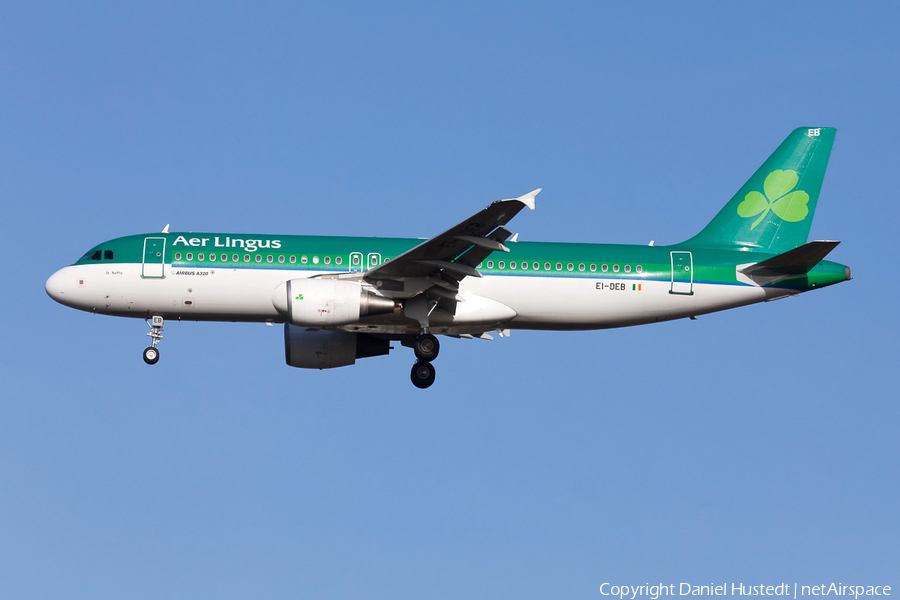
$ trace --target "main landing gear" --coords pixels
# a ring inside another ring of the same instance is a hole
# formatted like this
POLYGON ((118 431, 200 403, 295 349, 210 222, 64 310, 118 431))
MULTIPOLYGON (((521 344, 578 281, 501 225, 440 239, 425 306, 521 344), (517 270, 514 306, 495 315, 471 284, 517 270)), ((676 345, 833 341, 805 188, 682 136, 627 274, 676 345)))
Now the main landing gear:
POLYGON ((435 369, 431 363, 439 354, 440 345, 438 339, 433 335, 427 333, 423 333, 417 336, 412 345, 418 362, 413 365, 410 376, 412 382, 417 388, 424 389, 429 387, 435 382, 435 369))
POLYGON ((151 337, 151 346, 147 348, 143 351, 143 361, 149 365, 152 365, 158 362, 160 354, 157 346, 162 338, 162 331, 164 323, 163 317, 159 316, 155 316, 148 320, 148 325, 152 329, 147 335, 151 337))

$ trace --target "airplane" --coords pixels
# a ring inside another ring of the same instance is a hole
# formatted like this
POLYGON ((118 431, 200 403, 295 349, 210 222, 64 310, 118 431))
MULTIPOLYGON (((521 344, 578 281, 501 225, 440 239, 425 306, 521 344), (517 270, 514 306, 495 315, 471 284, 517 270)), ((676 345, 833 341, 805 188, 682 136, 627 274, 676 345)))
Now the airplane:
POLYGON ((835 136, 835 128, 807 127, 795 129, 699 234, 672 246, 521 242, 505 226, 525 207, 533 210, 539 189, 514 199, 498 201, 431 239, 376 238, 171 232, 168 225, 159 233, 119 237, 94 246, 73 264, 57 271, 45 282, 48 295, 60 304, 92 313, 146 319, 152 344, 144 350, 143 359, 150 366, 160 360, 159 345, 165 320, 259 322, 284 325, 285 363, 298 368, 323 369, 352 365, 358 359, 389 354, 392 341, 413 349, 416 359, 409 376, 416 387, 426 389, 436 381, 433 363, 441 348, 437 336, 492 339, 492 331, 506 337, 514 329, 551 330, 592 330, 669 321, 796 295, 851 279, 850 268, 824 259, 840 242, 807 240, 835 136))

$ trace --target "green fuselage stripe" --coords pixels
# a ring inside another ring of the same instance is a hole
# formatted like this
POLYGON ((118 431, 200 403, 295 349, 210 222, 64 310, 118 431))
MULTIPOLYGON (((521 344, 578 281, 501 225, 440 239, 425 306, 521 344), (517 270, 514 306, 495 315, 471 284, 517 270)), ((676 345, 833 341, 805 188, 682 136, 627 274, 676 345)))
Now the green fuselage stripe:
MULTIPOLYGON (((146 237, 165 238, 165 264, 175 268, 286 269, 297 271, 333 272, 363 271, 374 265, 397 256, 421 243, 419 239, 307 236, 186 233, 136 235, 113 239, 91 249, 74 264, 142 263, 146 237), (358 264, 351 264, 352 257, 358 258, 358 264), (113 258, 105 261, 110 252, 113 258)), ((736 278, 736 265, 760 262, 772 257, 772 253, 692 247, 532 242, 507 243, 511 252, 494 252, 477 268, 483 275, 526 277, 555 277, 652 281, 669 281, 672 277, 671 252, 691 252, 692 258, 693 282, 726 285, 747 285, 736 278)), ((806 288, 810 279, 817 278, 816 288, 844 280, 845 266, 823 260, 809 275, 779 282, 779 287, 806 288)))

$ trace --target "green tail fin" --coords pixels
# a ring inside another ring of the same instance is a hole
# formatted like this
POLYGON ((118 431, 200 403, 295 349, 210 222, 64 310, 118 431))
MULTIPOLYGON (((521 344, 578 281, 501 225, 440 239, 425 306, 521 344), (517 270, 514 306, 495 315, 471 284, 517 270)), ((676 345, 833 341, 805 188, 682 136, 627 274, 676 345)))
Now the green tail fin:
POLYGON ((683 244, 693 246, 759 249, 781 253, 806 244, 835 135, 836 128, 813 128, 803 127, 793 131, 738 192, 700 233, 683 244))

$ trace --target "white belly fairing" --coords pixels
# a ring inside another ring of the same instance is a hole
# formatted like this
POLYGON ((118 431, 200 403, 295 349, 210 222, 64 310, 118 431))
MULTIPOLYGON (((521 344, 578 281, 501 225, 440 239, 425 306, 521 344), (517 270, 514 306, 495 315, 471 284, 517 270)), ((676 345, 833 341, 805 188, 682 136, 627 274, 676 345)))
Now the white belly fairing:
MULTIPOLYGON (((480 278, 467 277, 461 282, 460 294, 471 297, 471 302, 458 303, 459 319, 436 318, 436 333, 457 333, 476 332, 489 323, 491 328, 558 329, 596 329, 655 322, 692 316, 762 301, 775 290, 746 285, 725 285, 694 283, 692 295, 671 294, 669 281, 598 279, 578 277, 486 277, 480 278)), ((105 314, 143 318, 158 314, 167 319, 282 322, 284 318, 272 304, 272 291, 283 282, 303 276, 315 276, 318 272, 277 269, 176 267, 165 265, 165 278, 142 278, 140 264, 115 264, 111 265, 78 265, 63 269, 56 280, 65 293, 52 296, 63 304, 84 310, 105 314)), ((344 329, 389 333, 417 332, 420 323, 400 315, 364 318, 358 326, 344 329)))

